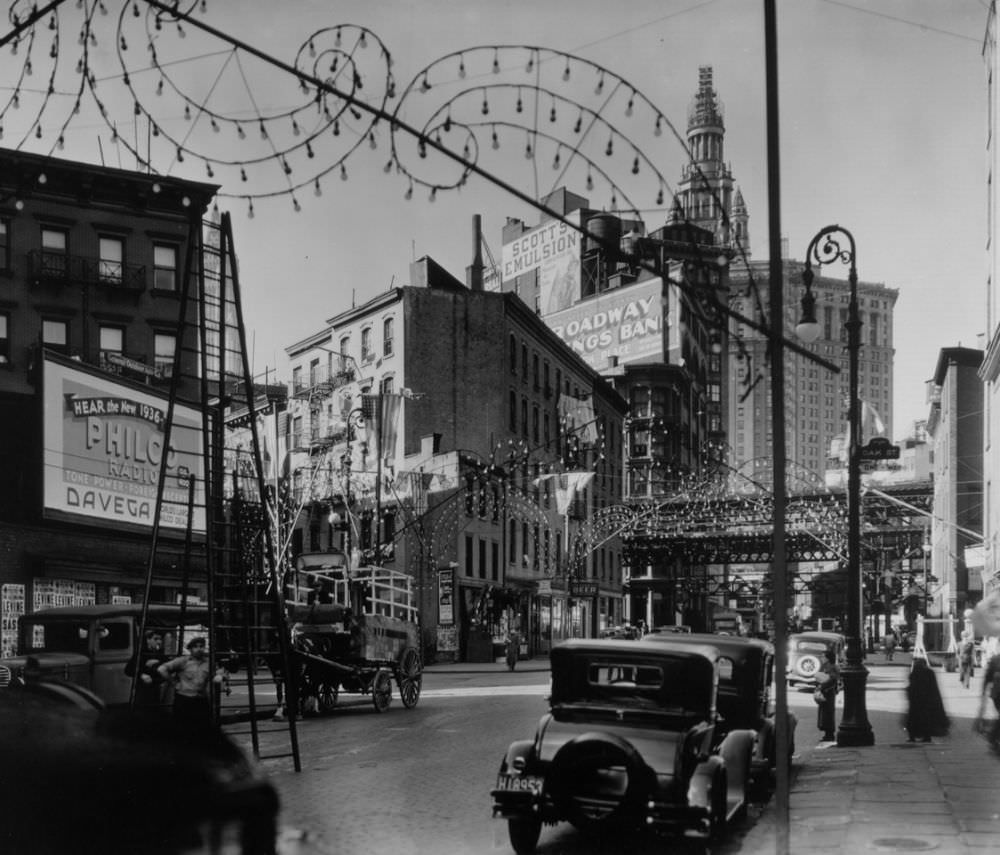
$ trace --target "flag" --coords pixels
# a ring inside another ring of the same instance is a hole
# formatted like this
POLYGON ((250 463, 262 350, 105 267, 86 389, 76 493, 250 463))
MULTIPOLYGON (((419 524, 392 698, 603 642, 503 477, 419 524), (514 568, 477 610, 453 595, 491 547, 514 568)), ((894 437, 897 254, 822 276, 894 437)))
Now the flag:
POLYGON ((543 482, 549 480, 556 480, 555 492, 557 512, 561 515, 565 515, 578 492, 587 488, 595 473, 591 471, 579 471, 575 472, 547 474, 540 476, 533 481, 534 485, 538 486, 543 482))
POLYGON ((377 454, 381 457, 393 457, 396 447, 401 396, 397 394, 362 394, 361 411, 365 441, 371 446, 378 442, 377 454))
POLYGON ((558 408, 561 421, 566 434, 576 434, 582 443, 595 444, 598 440, 597 425, 592 401, 563 394, 559 396, 558 408))
POLYGON ((382 394, 381 399, 381 415, 379 451, 383 457, 390 457, 394 459, 398 432, 398 424, 401 400, 401 396, 394 394, 382 394))
POLYGON ((875 436, 884 436, 886 428, 884 423, 876 409, 866 401, 862 399, 861 404, 861 438, 862 444, 868 439, 875 436))

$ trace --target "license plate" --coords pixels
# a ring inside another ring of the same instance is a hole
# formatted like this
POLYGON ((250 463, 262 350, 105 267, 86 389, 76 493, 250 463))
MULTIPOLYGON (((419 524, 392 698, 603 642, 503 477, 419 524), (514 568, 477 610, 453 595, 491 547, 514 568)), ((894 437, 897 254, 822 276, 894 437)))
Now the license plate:
POLYGON ((536 796, 541 794, 542 788, 542 779, 534 776, 513 776, 499 775, 497 782, 497 790, 512 792, 529 792, 536 796))

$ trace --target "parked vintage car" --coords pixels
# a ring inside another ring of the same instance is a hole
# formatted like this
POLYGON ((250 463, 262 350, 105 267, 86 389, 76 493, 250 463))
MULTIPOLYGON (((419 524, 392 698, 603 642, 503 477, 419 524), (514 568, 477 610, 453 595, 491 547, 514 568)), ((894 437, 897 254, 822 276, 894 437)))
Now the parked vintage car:
POLYGON ((555 646, 551 653, 552 690, 549 710, 540 720, 533 739, 513 741, 502 760, 495 788, 491 791, 494 817, 506 819, 511 846, 520 855, 535 851, 543 823, 567 821, 580 828, 616 826, 710 838, 745 810, 755 734, 752 729, 720 728, 717 707, 717 686, 725 658, 717 647, 706 644, 670 646, 654 641, 572 639, 555 646))
POLYGON ((840 633, 821 631, 810 631, 789 635, 788 647, 787 678, 789 686, 803 686, 813 688, 816 682, 816 675, 825 659, 828 650, 834 650, 839 667, 844 664, 846 643, 845 637, 840 633))
MULTIPOLYGON (((774 646, 767 641, 738 636, 701 633, 686 634, 650 635, 646 639, 669 646, 698 644, 715 646, 721 652, 717 706, 719 715, 718 730, 721 737, 731 730, 753 730, 755 737, 751 781, 753 796, 765 797, 773 782, 777 756, 775 714, 772 692, 774 677, 774 646)), ((797 717, 789 711, 787 721, 788 758, 794 754, 797 717)))
MULTIPOLYGON (((19 655, 0 660, 0 689, 24 682, 53 678, 77 684, 91 690, 108 706, 123 705, 129 702, 133 678, 126 668, 135 659, 139 636, 142 606, 138 604, 113 605, 104 604, 50 608, 22 616, 19 621, 19 655)), ((146 631, 157 630, 163 639, 163 650, 166 655, 176 655, 179 634, 183 625, 187 638, 203 632, 208 620, 208 608, 191 606, 182 610, 179 605, 150 605, 147 610, 146 631)))

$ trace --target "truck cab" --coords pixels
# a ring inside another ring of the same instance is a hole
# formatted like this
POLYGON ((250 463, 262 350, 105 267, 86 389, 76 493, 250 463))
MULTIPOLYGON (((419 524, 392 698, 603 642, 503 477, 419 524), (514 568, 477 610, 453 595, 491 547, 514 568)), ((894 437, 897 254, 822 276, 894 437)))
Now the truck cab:
MULTIPOLYGON (((106 604, 52 608, 23 615, 19 621, 19 655, 0 660, 0 690, 18 682, 56 679, 80 685, 90 690, 110 706, 128 704, 133 676, 125 670, 137 655, 143 606, 137 604, 117 605, 106 604)), ((188 636, 207 633, 208 611, 203 607, 186 607, 167 605, 151 605, 147 608, 145 631, 157 630, 163 638, 163 652, 166 657, 176 655, 182 630, 188 636)))

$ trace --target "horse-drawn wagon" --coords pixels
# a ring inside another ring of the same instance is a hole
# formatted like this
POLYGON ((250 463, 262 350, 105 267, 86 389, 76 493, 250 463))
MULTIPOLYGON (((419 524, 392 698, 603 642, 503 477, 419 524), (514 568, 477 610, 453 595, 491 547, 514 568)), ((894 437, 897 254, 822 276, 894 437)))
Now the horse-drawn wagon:
POLYGON ((395 681, 403 706, 410 709, 418 703, 422 682, 422 664, 419 652, 419 629, 410 575, 382 567, 368 566, 348 569, 340 554, 314 553, 298 556, 296 574, 306 575, 310 584, 306 603, 297 599, 286 604, 291 635, 291 658, 299 676, 298 691, 302 711, 329 712, 335 707, 340 692, 370 695, 376 712, 386 711, 392 699, 392 685, 395 681))

